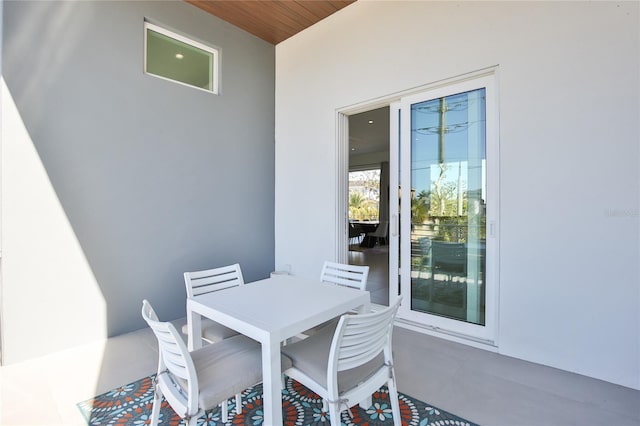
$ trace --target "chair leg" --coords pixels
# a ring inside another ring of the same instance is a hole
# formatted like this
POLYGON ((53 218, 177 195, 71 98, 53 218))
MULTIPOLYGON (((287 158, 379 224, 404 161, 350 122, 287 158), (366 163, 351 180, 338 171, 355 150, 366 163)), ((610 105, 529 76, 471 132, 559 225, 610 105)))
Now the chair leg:
POLYGON ((387 384, 389 392, 389 396, 392 409, 392 413, 394 421, 394 424, 401 424, 401 417, 400 412, 399 399, 395 381, 395 378, 389 379, 387 384))
POLYGON ((336 403, 329 403, 329 407, 330 425, 333 426, 341 426, 340 411, 340 407, 339 402, 334 402, 336 403))
POLYGON ((239 392, 237 395, 236 393, 236 414, 238 414, 238 415, 242 413, 242 396, 239 392))
POLYGON ((158 425, 159 421, 159 416, 162 399, 162 393, 158 385, 155 385, 155 390, 153 404, 151 417, 150 424, 154 426, 158 425))
POLYGON ((221 410, 221 415, 222 421, 223 423, 227 423, 228 419, 228 405, 227 400, 225 400, 220 404, 221 410))

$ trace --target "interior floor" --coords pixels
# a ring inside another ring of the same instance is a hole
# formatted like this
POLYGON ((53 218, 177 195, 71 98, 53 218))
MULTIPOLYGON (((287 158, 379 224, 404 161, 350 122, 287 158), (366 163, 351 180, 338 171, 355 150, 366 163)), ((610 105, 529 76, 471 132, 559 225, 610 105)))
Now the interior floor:
POLYGON ((388 260, 389 252, 389 245, 377 245, 372 248, 362 248, 357 244, 353 244, 349 246, 348 259, 348 263, 355 265, 366 265, 370 267, 367 283, 367 288, 371 294, 371 299, 372 303, 384 305, 388 305, 389 301, 389 264, 388 260))

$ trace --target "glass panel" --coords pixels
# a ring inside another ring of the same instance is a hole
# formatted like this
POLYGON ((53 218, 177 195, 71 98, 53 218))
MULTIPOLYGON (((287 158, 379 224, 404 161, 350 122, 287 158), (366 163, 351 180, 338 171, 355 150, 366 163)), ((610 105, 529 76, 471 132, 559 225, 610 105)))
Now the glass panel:
POLYGON ((380 192, 380 169, 373 169, 369 170, 349 172, 349 221, 373 221, 377 222, 379 218, 380 192))
POLYGON ((485 88, 413 104, 411 112, 411 310, 417 311, 485 326, 485 246, 486 154, 485 143, 486 135, 485 88))
POLYGON ((210 91, 213 91, 213 54, 207 51, 147 28, 147 47, 146 72, 210 91))

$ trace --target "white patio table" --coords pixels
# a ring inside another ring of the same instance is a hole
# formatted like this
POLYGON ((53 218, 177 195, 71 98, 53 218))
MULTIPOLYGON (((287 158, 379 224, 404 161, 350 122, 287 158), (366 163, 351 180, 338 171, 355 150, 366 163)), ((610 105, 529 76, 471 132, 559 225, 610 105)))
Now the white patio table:
POLYGON ((370 292, 323 283, 294 276, 281 275, 248 284, 198 296, 187 300, 187 320, 189 327, 188 349, 193 350, 201 347, 203 341, 192 337, 201 335, 201 316, 206 317, 235 330, 261 343, 262 349, 263 393, 264 424, 268 426, 278 426, 283 424, 282 415, 280 348, 281 342, 311 328, 353 309, 368 311, 370 306, 370 292))

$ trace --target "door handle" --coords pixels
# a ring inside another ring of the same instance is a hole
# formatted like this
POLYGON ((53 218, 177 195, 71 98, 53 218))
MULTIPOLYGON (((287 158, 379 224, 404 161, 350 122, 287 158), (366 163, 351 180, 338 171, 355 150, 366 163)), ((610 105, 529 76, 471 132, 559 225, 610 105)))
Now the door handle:
POLYGON ((391 218, 392 233, 392 237, 393 235, 395 237, 399 235, 399 225, 398 214, 393 214, 391 218))

